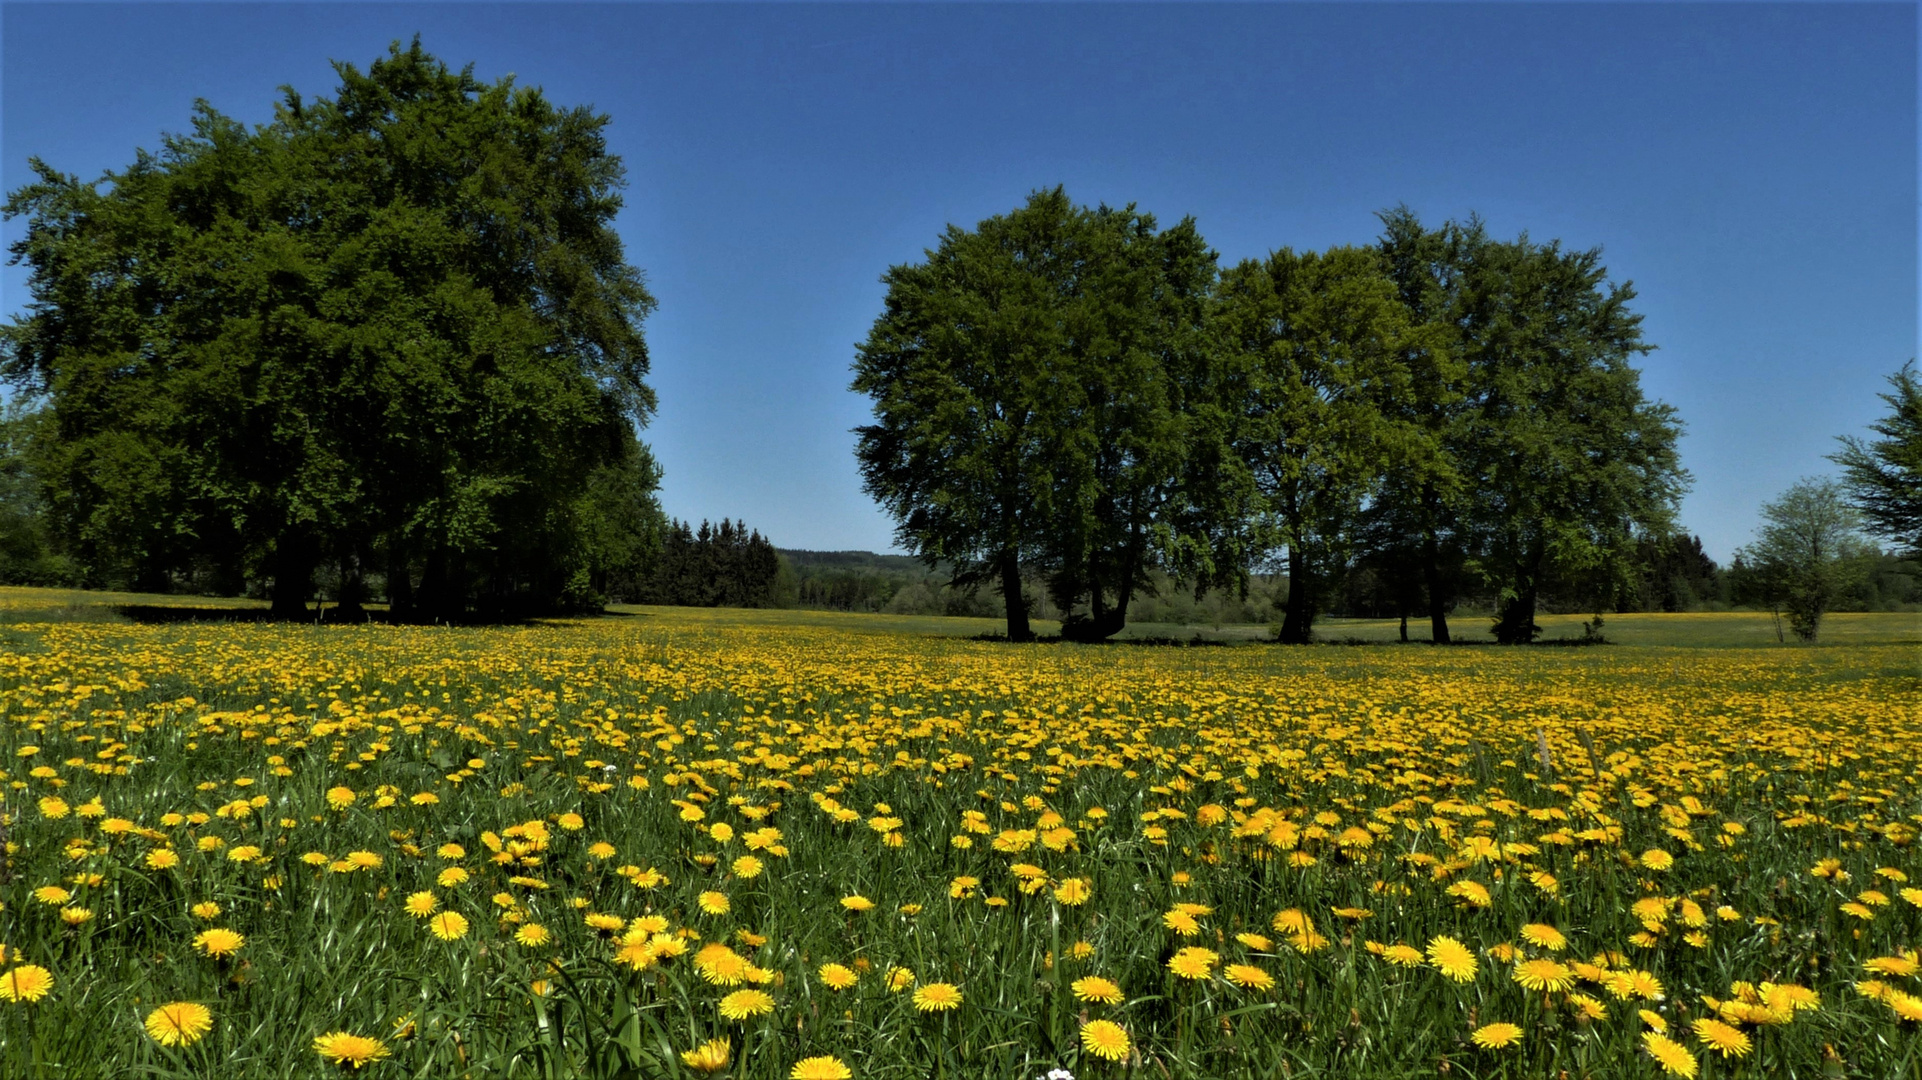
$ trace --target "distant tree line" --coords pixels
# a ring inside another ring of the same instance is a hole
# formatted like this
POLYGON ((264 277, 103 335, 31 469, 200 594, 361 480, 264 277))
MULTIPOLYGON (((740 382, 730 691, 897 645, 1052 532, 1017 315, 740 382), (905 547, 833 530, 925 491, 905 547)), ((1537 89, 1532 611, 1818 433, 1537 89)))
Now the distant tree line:
POLYGON ((703 520, 697 530, 677 519, 665 532, 655 561, 642 572, 609 585, 609 597, 634 603, 689 606, 768 607, 787 606, 779 590, 783 563, 777 551, 758 531, 725 518, 716 526, 703 520))
POLYGON ((9 194, 5 214, 28 222, 11 252, 29 271, 26 313, 0 330, 0 372, 21 402, 7 414, 0 552, 8 576, 147 590, 264 594, 279 614, 301 617, 317 592, 331 593, 348 612, 375 598, 412 617, 592 606, 606 584, 632 576, 660 542, 659 469, 635 433, 655 408, 641 323, 655 305, 613 228, 624 167, 605 147, 606 116, 553 104, 539 91, 449 70, 413 42, 362 70, 340 63, 337 95, 309 100, 289 89, 268 123, 250 128, 200 103, 190 130, 92 183, 32 160, 36 180, 9 194))

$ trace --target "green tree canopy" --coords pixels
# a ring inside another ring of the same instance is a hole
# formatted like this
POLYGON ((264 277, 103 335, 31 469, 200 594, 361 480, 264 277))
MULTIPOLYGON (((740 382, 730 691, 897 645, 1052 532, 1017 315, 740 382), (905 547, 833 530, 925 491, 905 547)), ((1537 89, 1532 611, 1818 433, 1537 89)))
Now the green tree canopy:
POLYGON ((276 610, 303 611, 317 565, 335 563, 350 583, 378 567, 397 606, 443 614, 484 599, 554 598, 580 583, 596 541, 590 515, 609 500, 604 469, 645 485, 658 475, 633 433, 653 409, 641 323, 654 304, 612 227, 624 170, 604 142, 605 115, 553 105, 539 90, 483 81, 431 58, 416 41, 361 70, 337 63, 338 95, 309 101, 288 88, 271 122, 251 130, 199 103, 191 131, 90 184, 34 160, 37 181, 11 193, 6 213, 30 219, 13 257, 31 269, 32 304, 0 339, 5 376, 50 403, 41 468, 56 528, 93 575, 150 587, 200 559, 271 583, 276 610))
POLYGON ((1289 587, 1280 640, 1291 643, 1307 642, 1328 586, 1349 563, 1363 506, 1393 467, 1422 467, 1421 428, 1400 418, 1412 389, 1405 357, 1411 324, 1375 249, 1338 247, 1323 253, 1277 250, 1264 261, 1247 261, 1223 273, 1219 324, 1234 363, 1233 396, 1241 405, 1236 443, 1254 486, 1254 553, 1284 549, 1289 587))
POLYGON ((1457 457, 1473 480, 1468 518, 1482 572, 1502 598, 1494 633, 1502 643, 1531 642, 1540 632, 1534 621, 1540 589, 1552 574, 1623 578, 1638 535, 1666 535, 1686 479, 1676 448, 1680 426, 1671 407, 1645 399, 1632 358, 1653 349, 1640 338, 1640 316, 1629 310, 1633 285, 1608 283, 1599 250, 1576 251, 1533 243, 1525 235, 1515 242, 1477 244, 1462 283, 1459 344, 1466 367, 1467 410, 1454 431, 1457 457))
POLYGON ((1839 438, 1844 448, 1830 459, 1843 467, 1843 486, 1868 530, 1892 541, 1916 558, 1922 558, 1922 381, 1912 360, 1888 379, 1894 392, 1879 395, 1890 407, 1890 413, 1870 426, 1880 438, 1869 442, 1852 436, 1839 438))
POLYGON ((1038 572, 1065 613, 1065 636, 1104 639, 1123 627, 1130 598, 1160 565, 1205 577, 1234 562, 1215 557, 1220 541, 1201 502, 1230 487, 1210 477, 1227 460, 1207 330, 1215 258, 1188 219, 1164 231, 1135 208, 1079 208, 1058 188, 1034 193, 1023 207, 967 230, 951 225, 923 262, 890 268, 885 309, 858 352, 853 388, 873 398, 876 423, 860 428, 857 454, 867 490, 895 517, 900 544, 929 563, 950 563, 960 584, 994 580, 1005 599, 1010 639, 1030 639, 1023 569, 1038 572))
POLYGON ((1791 629, 1802 641, 1814 641, 1823 617, 1849 582, 1851 557, 1863 555, 1859 519, 1849 503, 1843 486, 1829 479, 1805 478, 1761 509, 1763 521, 1752 544, 1737 552, 1736 559, 1755 575, 1762 598, 1774 611, 1787 613, 1791 629))

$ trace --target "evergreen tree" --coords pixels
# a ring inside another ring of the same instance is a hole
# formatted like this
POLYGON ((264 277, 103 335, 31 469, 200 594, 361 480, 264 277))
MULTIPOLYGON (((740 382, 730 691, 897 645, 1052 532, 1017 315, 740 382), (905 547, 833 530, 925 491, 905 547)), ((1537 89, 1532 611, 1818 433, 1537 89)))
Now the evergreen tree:
POLYGON ((1870 429, 1882 437, 1869 443, 1854 437, 1841 437, 1843 449, 1830 459, 1843 467, 1843 487, 1868 530, 1892 541, 1915 558, 1922 558, 1922 384, 1912 360, 1888 379, 1895 392, 1879 395, 1890 407, 1890 414, 1872 424, 1870 429))

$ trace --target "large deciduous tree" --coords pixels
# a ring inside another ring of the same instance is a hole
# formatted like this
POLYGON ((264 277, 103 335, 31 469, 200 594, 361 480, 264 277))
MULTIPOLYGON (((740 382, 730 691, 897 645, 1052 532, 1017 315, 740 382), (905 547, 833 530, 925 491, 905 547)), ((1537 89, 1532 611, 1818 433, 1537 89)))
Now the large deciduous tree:
POLYGON ((556 597, 578 583, 597 542, 590 516, 608 500, 606 468, 645 484, 656 474, 633 433, 653 407, 640 324, 654 304, 612 228, 624 172, 603 138, 607 116, 553 105, 539 90, 483 81, 429 57, 415 40, 361 71, 340 63, 338 95, 309 101, 288 89, 271 122, 251 130, 200 103, 191 134, 166 137, 161 150, 91 184, 34 161, 37 181, 11 194, 6 212, 31 220, 13 255, 31 268, 32 305, 4 334, 5 375, 50 402, 48 477, 54 517, 73 551, 99 574, 118 572, 135 585, 154 583, 200 559, 270 582, 276 611, 303 612, 318 565, 338 565, 346 600, 369 569, 383 571, 396 606, 449 614, 480 598, 556 597))
POLYGON ((1447 614, 1466 577, 1472 539, 1465 517, 1471 494, 1464 458, 1463 434, 1470 408, 1461 336, 1464 285, 1475 259, 1489 241, 1478 219, 1426 229, 1412 210, 1400 206, 1379 215, 1384 229, 1376 245, 1410 324, 1402 343, 1401 361, 1408 374, 1408 392, 1383 402, 1387 418, 1398 427, 1404 450, 1394 467, 1387 470, 1362 515, 1362 559, 1385 577, 1402 613, 1405 640, 1407 613, 1421 603, 1429 618, 1431 641, 1445 645, 1452 640, 1447 614))
POLYGON ((950 226, 923 262, 890 268, 884 310, 858 352, 853 389, 874 398, 875 424, 860 427, 857 454, 866 488, 895 517, 900 544, 928 562, 952 565, 957 584, 995 582, 1004 598, 1010 639, 1033 638, 1022 580, 1030 572, 1040 575, 1066 617, 1063 636, 1086 640, 1109 637, 1123 627, 1130 599, 1157 566, 1210 578, 1235 560, 1216 558, 1223 535, 1200 503, 1234 487, 1219 472, 1232 466, 1220 450, 1226 428, 1216 401, 1207 314, 1215 258, 1187 219, 1166 230, 1132 208, 1079 208, 1058 188, 1034 193, 1022 207, 968 229, 950 226))
POLYGON ((1855 510, 1859 513, 1867 530, 1894 542, 1913 557, 1922 559, 1922 381, 1912 360, 1888 379, 1894 392, 1879 395, 1890 407, 1890 413, 1869 426, 1880 438, 1868 442, 1855 437, 1841 437, 1842 449, 1830 458, 1843 468, 1842 484, 1855 510))
POLYGON ((1241 409, 1236 443, 1255 488, 1253 533, 1259 551, 1283 550, 1289 582, 1279 639, 1285 643, 1306 643, 1330 585, 1348 564, 1364 504, 1392 468, 1424 468, 1419 426, 1397 421, 1411 388, 1409 367, 1404 362, 1411 325, 1376 250, 1340 246, 1324 253, 1278 250, 1262 261, 1247 260, 1223 274, 1219 324, 1234 365, 1233 394, 1241 409))
POLYGON ((1382 214, 1384 229, 1378 245, 1416 332, 1404 352, 1413 391, 1398 402, 1397 420, 1423 450, 1388 475, 1364 515, 1370 558, 1410 591, 1418 575, 1428 605, 1433 641, 1448 642, 1447 608, 1469 574, 1477 574, 1498 594, 1497 640, 1528 642, 1540 633, 1534 618, 1542 588, 1551 582, 1602 595, 1628 576, 1640 539, 1667 535, 1676 500, 1688 481, 1675 450, 1680 428, 1671 407, 1645 399, 1632 358, 1651 349, 1642 339, 1631 284, 1610 284, 1598 251, 1490 238, 1478 218, 1427 230, 1413 212, 1402 206, 1382 214))
POLYGON ((1642 341, 1639 316, 1628 309, 1632 285, 1607 283, 1599 250, 1577 251, 1532 243, 1525 235, 1514 242, 1480 245, 1464 281, 1459 322, 1468 396, 1457 455, 1474 480, 1469 518, 1483 573, 1501 597, 1494 634, 1501 643, 1531 642, 1540 632, 1534 619, 1541 588, 1554 575, 1623 576, 1637 537, 1668 533, 1677 499, 1688 481, 1677 454, 1679 426, 1671 407, 1645 399, 1631 358, 1653 348, 1642 341))

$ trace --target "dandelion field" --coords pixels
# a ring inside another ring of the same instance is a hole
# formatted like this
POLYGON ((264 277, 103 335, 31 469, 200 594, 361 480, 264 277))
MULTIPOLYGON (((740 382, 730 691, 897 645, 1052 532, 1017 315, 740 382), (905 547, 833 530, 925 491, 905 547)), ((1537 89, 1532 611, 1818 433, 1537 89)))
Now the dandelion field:
POLYGON ((53 621, 0 627, 0 786, 7 858, 0 870, 0 1076, 732 1077, 747 1078, 1074 1077, 1922 1077, 1921 685, 1914 646, 1521 649, 1014 646, 906 632, 887 620, 651 609, 633 617, 494 628, 53 621))

